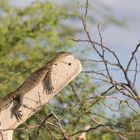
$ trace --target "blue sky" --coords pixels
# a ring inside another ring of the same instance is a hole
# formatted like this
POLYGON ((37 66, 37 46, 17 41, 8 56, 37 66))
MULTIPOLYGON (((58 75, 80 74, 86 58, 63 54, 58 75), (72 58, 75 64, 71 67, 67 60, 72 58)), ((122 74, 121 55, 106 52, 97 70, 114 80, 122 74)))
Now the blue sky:
MULTIPOLYGON (((109 26, 104 32, 104 40, 107 44, 111 44, 112 46, 113 47, 117 49, 119 48, 120 50, 120 47, 124 49, 129 49, 134 48, 136 44, 140 42, 140 27, 139 29, 140 21, 140 0, 119 0, 101 0, 99 1, 111 7, 113 10, 115 14, 115 16, 119 18, 119 19, 126 18, 127 20, 127 26, 122 28, 115 26, 109 26), (111 40, 110 38, 111 35, 111 40)), ((35 0, 9 0, 12 5, 19 7, 24 7, 29 5, 35 0)), ((59 3, 66 2, 65 0, 50 0, 50 1, 59 3)), ((89 0, 89 4, 91 2, 94 2, 94 0, 89 0)), ((68 2, 71 0, 67 0, 68 2)), ((81 0, 83 1, 85 0, 81 0)))
MULTIPOLYGON (((124 65, 125 64, 127 63, 132 51, 140 41, 140 0, 100 0, 97 2, 101 2, 109 6, 113 9, 114 14, 118 19, 122 19, 125 18, 126 20, 126 26, 124 27, 120 27, 112 25, 108 27, 102 32, 105 45, 107 46, 116 52, 120 58, 124 65)), ((19 7, 23 7, 27 6, 33 2, 35 0, 10 0, 11 5, 13 5, 19 7)), ((61 4, 68 1, 68 2, 72 2, 69 0, 50 0, 50 1, 59 3, 60 4, 61 4)), ((137 55, 139 63, 140 64, 140 49, 137 55)), ((140 92, 139 84, 140 86, 140 80, 139 81, 138 79, 137 84, 140 92)), ((89 0, 89 3, 93 3, 94 5, 94 0, 89 0)), ((119 74, 118 73, 117 78, 121 79, 121 75, 119 74)), ((97 33, 93 31, 94 36, 97 36, 97 33)), ((139 79, 140 79, 140 75, 139 74, 139 79)), ((140 66, 139 65, 139 68, 140 70, 140 66)), ((84 0, 81 1, 84 2, 84 0)))
MULTIPOLYGON (((111 7, 112 7, 113 10, 115 14, 119 18, 123 18, 124 16, 127 20, 126 21, 127 26, 122 28, 115 26, 110 26, 104 31, 103 35, 104 41, 106 45, 111 47, 119 56, 125 65, 127 63, 132 51, 140 41, 140 13, 140 1, 138 0, 116 0, 100 0, 103 2, 111 7)), ((137 81, 137 85, 139 92, 140 90, 139 86, 140 84, 140 74, 137 81)), ((139 66, 140 64, 140 49, 138 53, 137 54, 138 58, 139 66)), ((139 67, 139 71, 140 70, 140 66, 139 67)), ((119 78, 121 78, 118 74, 119 78)))

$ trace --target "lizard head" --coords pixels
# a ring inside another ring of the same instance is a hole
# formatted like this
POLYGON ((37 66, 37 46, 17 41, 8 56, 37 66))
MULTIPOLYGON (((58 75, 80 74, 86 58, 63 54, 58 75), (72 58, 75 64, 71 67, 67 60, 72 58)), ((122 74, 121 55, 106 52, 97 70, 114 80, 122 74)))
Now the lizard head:
POLYGON ((51 65, 57 65, 57 62, 66 63, 64 64, 71 65, 71 63, 69 62, 65 62, 65 58, 68 57, 72 58, 71 57, 74 59, 75 57, 71 54, 67 52, 61 52, 57 53, 55 57, 53 59, 52 58, 51 65))

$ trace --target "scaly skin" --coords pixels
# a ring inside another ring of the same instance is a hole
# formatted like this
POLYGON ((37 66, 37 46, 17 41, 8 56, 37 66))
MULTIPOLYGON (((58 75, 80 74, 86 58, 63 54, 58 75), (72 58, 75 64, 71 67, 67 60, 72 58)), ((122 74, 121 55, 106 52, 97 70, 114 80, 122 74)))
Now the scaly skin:
POLYGON ((50 61, 44 66, 41 68, 37 70, 28 77, 21 86, 14 91, 9 94, 8 95, 7 97, 3 99, 0 103, 0 111, 6 108, 12 101, 16 101, 15 105, 12 107, 11 111, 12 115, 14 115, 18 121, 22 118, 22 116, 19 110, 19 109, 22 104, 22 100, 24 95, 31 90, 36 86, 42 81, 44 81, 45 89, 47 94, 49 94, 53 92, 53 86, 51 84, 51 73, 53 66, 57 65, 56 62, 69 55, 71 54, 64 52, 60 52, 50 61), (48 79, 47 84, 46 86, 46 80, 44 79, 48 79))

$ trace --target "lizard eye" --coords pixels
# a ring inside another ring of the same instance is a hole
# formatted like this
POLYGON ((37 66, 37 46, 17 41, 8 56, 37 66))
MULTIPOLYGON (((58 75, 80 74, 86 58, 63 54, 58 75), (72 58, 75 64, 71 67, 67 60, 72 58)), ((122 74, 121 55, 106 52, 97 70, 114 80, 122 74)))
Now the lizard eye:
POLYGON ((69 67, 71 64, 72 63, 68 63, 69 67))

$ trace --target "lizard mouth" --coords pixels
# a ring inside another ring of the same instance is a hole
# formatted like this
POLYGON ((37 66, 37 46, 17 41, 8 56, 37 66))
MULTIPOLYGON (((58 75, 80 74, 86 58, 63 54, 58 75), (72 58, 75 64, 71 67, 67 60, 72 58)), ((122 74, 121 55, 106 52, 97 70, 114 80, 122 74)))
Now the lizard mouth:
MULTIPOLYGON (((66 64, 70 66, 72 64, 70 63, 66 63, 68 62, 57 60, 60 62, 66 64)), ((55 65, 57 65, 56 63, 55 65)))

